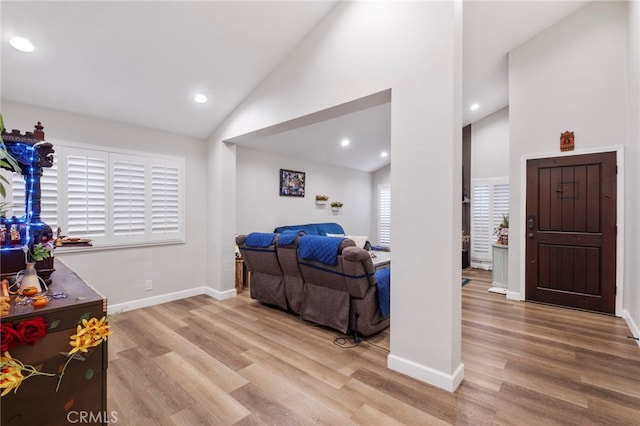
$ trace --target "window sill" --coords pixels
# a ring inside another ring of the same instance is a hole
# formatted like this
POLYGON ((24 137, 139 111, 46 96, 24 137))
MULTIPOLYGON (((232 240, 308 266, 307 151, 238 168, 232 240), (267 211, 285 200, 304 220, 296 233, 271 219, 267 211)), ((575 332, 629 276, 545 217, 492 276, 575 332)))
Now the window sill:
POLYGON ((56 247, 55 252, 55 256, 88 252, 119 250, 160 246, 184 244, 187 242, 182 239, 178 240, 167 240, 163 241, 139 243, 125 244, 98 244, 91 246, 80 246, 56 247))

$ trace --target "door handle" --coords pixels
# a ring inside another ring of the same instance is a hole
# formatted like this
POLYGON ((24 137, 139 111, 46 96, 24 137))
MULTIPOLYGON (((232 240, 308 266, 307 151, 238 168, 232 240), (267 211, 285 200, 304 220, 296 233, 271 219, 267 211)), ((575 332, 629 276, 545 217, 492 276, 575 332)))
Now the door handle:
POLYGON ((529 215, 527 218, 527 228, 530 229, 534 229, 535 227, 535 215, 529 215))
POLYGON ((535 235, 534 233, 528 233, 527 235, 529 239, 533 239, 535 235))

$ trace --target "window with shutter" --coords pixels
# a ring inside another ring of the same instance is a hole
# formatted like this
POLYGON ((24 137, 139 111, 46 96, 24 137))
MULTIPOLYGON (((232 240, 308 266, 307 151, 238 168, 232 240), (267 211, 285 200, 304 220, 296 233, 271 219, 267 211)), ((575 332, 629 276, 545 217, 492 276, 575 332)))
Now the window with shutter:
POLYGON ((176 163, 166 162, 158 162, 151 165, 151 227, 152 233, 157 233, 178 232, 180 229, 180 211, 181 207, 180 198, 181 191, 180 184, 180 170, 176 163))
POLYGON ((145 218, 146 204, 145 184, 146 176, 146 162, 144 158, 111 154, 111 208, 112 214, 111 218, 112 234, 116 236, 144 235, 146 228, 145 218))
MULTIPOLYGON (((43 169, 43 174, 40 180, 41 190, 41 220, 51 227, 54 233, 58 226, 58 183, 57 166, 54 161, 53 167, 43 169)), ((25 196, 25 184, 23 175, 13 173, 11 177, 12 180, 11 187, 12 192, 11 197, 11 202, 12 216, 20 217, 26 215, 25 196)))
MULTIPOLYGON (((184 242, 184 212, 183 208, 184 180, 184 159, 177 157, 160 157, 132 151, 104 149, 100 147, 85 149, 83 145, 53 141, 56 152, 53 168, 45 168, 41 180, 41 219, 55 231, 60 226, 64 235, 71 237, 92 238, 94 246, 107 247, 147 244, 184 242)), ((18 217, 25 215, 25 184, 22 176, 13 173, 10 198, 12 202, 9 213, 18 217)))
POLYGON ((16 173, 13 173, 11 177, 12 181, 11 188, 11 216, 20 217, 26 214, 25 195, 25 184, 23 176, 16 173))
POLYGON ((471 200, 471 260, 472 266, 479 267, 477 266, 488 265, 492 262, 492 255, 491 244, 495 242, 497 238, 494 234, 494 231, 502 221, 503 215, 509 214, 509 187, 508 178, 497 178, 495 179, 480 179, 472 181, 471 200))
POLYGON ((65 155, 66 177, 66 198, 64 204, 67 215, 67 221, 66 228, 69 235, 75 237, 88 237, 93 238, 106 236, 107 230, 107 154, 102 152, 76 149, 70 149, 65 155))
POLYGON ((378 186, 378 244, 382 246, 390 246, 391 242, 391 188, 389 184, 382 184, 378 186))

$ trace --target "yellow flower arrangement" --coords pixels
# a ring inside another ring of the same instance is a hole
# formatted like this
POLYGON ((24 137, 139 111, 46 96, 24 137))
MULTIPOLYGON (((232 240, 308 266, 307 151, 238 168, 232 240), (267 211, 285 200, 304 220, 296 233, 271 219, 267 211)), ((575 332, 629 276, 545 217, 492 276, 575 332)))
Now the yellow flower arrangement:
POLYGON ((56 388, 56 392, 58 391, 67 367, 71 360, 78 356, 80 352, 86 353, 89 349, 97 346, 104 342, 112 333, 109 327, 106 317, 102 317, 99 321, 96 317, 89 320, 82 319, 82 324, 77 326, 76 334, 72 335, 69 343, 72 348, 67 355, 67 360, 61 370, 59 375, 52 373, 48 373, 39 371, 31 365, 26 365, 17 359, 11 357, 7 350, 0 358, 0 388, 2 392, 0 396, 4 396, 12 390, 16 392, 21 383, 28 378, 35 375, 58 376, 58 382, 56 388))
POLYGON ((79 351, 83 352, 87 352, 88 348, 97 346, 107 339, 111 332, 106 317, 104 317, 98 321, 95 317, 89 320, 83 319, 82 321, 82 325, 78 325, 76 334, 70 337, 70 344, 73 348, 69 353, 70 356, 79 351))
POLYGON ((70 345, 72 346, 72 350, 68 353, 68 358, 61 371, 56 389, 56 393, 58 391, 62 378, 69 363, 75 356, 76 353, 81 352, 88 353, 88 349, 99 345, 109 337, 112 334, 105 316, 100 319, 92 318, 90 320, 82 319, 82 325, 78 325, 76 334, 70 337, 70 345))
POLYGON ((0 380, 0 389, 4 389, 3 390, 0 396, 4 396, 12 390, 16 392, 21 383, 26 379, 34 375, 56 376, 52 373, 40 372, 30 365, 25 365, 20 361, 14 358, 12 358, 9 352, 5 352, 0 358, 0 369, 2 373, 0 380), (26 375, 22 375, 24 371, 26 375))

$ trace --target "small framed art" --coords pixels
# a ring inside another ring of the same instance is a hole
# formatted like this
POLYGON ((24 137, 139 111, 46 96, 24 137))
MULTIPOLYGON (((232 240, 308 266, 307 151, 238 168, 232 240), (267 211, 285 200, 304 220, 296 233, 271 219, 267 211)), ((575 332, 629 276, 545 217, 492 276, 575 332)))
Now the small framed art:
POLYGON ((304 197, 305 193, 305 172, 303 172, 280 169, 280 178, 279 195, 282 196, 304 197))

